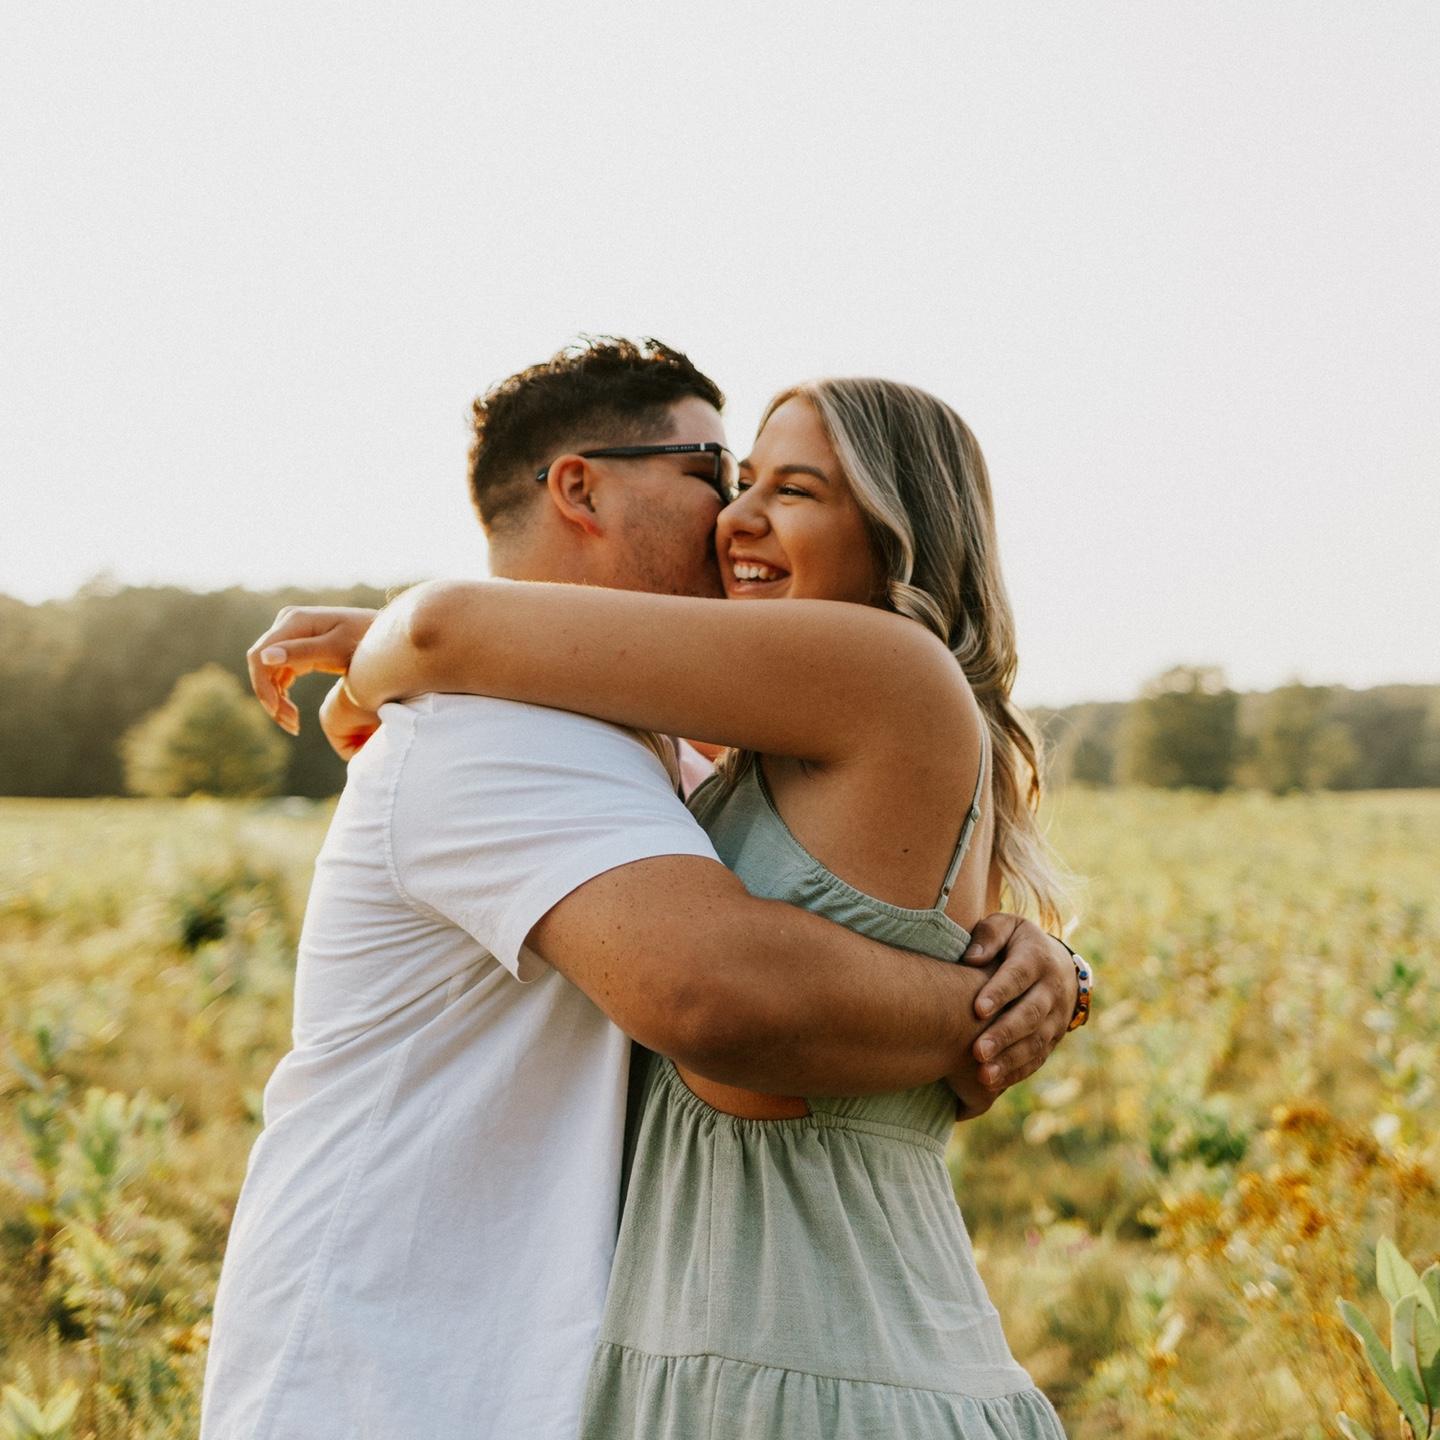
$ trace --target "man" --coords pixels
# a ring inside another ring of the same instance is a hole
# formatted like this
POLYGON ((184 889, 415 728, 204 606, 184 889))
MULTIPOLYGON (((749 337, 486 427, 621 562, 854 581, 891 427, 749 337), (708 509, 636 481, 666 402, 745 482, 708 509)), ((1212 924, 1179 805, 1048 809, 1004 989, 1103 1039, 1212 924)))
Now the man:
MULTIPOLYGON (((318 864, 299 951, 294 1046, 272 1078, 217 1297, 203 1440, 514 1436, 561 1440, 574 1434, 616 1230, 630 1035, 711 1079, 783 1094, 853 1093, 922 1084, 972 1066, 982 971, 887 949, 797 908, 750 898, 677 799, 665 768, 638 736, 587 717, 475 697, 434 695, 384 709, 385 723, 357 755, 318 864)), ((662 346, 604 340, 559 355, 508 380, 477 402, 470 478, 497 575, 701 595, 721 593, 710 534, 722 497, 720 391, 683 356, 662 346)), ((989 987, 997 1004, 1030 992, 995 1024, 1003 1081, 1033 1069, 1071 1017, 1078 991, 1067 951, 1029 927, 989 987)), ((334 628, 369 618, 305 611, 282 619, 250 652, 257 693, 290 729, 298 722, 283 687, 305 668, 338 668, 334 628)), ((992 947, 1016 921, 990 925, 992 947)))

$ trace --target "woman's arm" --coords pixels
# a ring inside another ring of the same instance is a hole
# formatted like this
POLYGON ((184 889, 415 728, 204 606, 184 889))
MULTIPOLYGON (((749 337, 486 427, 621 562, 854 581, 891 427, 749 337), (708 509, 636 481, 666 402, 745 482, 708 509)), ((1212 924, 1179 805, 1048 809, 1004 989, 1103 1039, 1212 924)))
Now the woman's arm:
POLYGON ((746 602, 695 599, 564 584, 492 581, 430 582, 412 589, 385 610, 355 651, 349 673, 350 690, 364 708, 427 691, 476 693, 585 713, 619 724, 825 763, 876 753, 914 753, 924 744, 917 722, 952 744, 969 702, 963 677, 951 654, 917 623, 873 607, 830 601, 746 602))

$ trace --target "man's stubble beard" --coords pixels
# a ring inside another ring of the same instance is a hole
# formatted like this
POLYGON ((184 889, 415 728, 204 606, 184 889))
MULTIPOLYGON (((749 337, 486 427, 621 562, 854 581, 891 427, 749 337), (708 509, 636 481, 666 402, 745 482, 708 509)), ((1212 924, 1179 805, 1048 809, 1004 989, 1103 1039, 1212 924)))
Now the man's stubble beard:
POLYGON ((705 598, 724 598, 724 593, 714 549, 713 528, 700 542, 693 538, 693 520, 690 525, 691 537, 686 536, 684 527, 662 514, 650 513, 635 523, 627 532, 627 567, 617 583, 623 588, 650 593, 705 598))

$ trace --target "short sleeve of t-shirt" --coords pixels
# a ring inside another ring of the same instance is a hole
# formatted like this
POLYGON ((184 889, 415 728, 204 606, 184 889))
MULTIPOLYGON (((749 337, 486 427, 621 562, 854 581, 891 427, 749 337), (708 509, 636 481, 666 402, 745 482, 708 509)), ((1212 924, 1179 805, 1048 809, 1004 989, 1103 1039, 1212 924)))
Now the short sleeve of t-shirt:
POLYGON ((544 963, 522 945, 531 928, 562 898, 594 876, 641 859, 678 854, 717 859, 713 846, 672 788, 662 764, 635 734, 588 716, 482 697, 435 694, 381 709, 384 723, 399 730, 388 827, 388 854, 392 880, 408 901, 462 927, 518 979, 532 979, 544 963))

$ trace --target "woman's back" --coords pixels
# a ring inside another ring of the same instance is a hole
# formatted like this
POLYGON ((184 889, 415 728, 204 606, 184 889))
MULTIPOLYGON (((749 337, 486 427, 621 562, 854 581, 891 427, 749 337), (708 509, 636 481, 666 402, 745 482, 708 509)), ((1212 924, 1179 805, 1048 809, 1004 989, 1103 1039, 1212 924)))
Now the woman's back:
MULTIPOLYGON (((931 890, 932 906, 907 907, 874 897, 840 877, 819 861, 792 831, 772 793, 762 761, 757 757, 732 790, 718 777, 693 795, 690 808, 710 837, 722 862, 742 880, 751 895, 799 905, 878 942, 954 962, 969 942, 969 932, 944 913, 951 886, 973 846, 981 814, 980 801, 986 777, 983 762, 968 807, 956 824, 961 831, 938 895, 931 890)), ((939 1083, 896 1094, 806 1100, 809 1110, 893 1118, 924 1119, 924 1128, 943 1144, 955 1123, 955 1096, 945 1084, 939 1083)))

